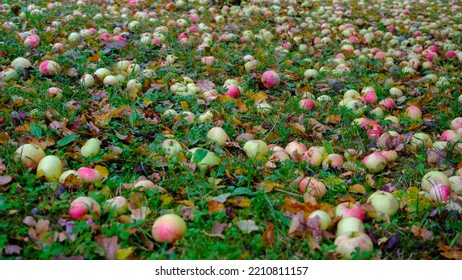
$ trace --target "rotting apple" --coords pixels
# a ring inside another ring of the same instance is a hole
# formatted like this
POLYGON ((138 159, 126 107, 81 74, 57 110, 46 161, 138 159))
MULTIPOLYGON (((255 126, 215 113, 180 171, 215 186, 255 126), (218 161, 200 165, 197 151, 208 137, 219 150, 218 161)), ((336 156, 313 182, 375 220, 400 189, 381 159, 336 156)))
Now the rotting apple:
POLYGON ((163 141, 161 146, 166 155, 171 156, 177 155, 183 148, 179 142, 177 140, 173 139, 167 139, 163 141))
POLYGON ((156 219, 152 227, 152 231, 151 231, 153 238, 156 242, 163 243, 167 242, 168 243, 173 243, 177 240, 183 238, 187 231, 187 226, 185 221, 179 216, 175 214, 166 214, 156 219))

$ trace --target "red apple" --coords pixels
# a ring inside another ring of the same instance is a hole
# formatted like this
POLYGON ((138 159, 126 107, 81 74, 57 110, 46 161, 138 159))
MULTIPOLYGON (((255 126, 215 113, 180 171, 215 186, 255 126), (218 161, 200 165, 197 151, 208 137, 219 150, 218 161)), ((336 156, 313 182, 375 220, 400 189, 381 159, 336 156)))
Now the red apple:
POLYGON ((438 184, 439 185, 432 186, 430 189, 429 194, 432 200, 436 202, 446 202, 448 201, 450 197, 449 197, 451 190, 449 189, 451 188, 446 185, 438 184))
POLYGON ((261 77, 261 80, 264 85, 267 89, 270 89, 276 87, 280 82, 280 78, 278 73, 272 70, 271 70, 264 72, 261 77))
POLYGON ((381 172, 386 166, 387 162, 387 160, 383 154, 379 152, 373 152, 373 153, 365 157, 362 162, 368 171, 375 173, 381 172))
POLYGON ((239 86, 232 84, 233 85, 228 85, 226 90, 225 95, 227 95, 233 98, 238 98, 240 95, 240 90, 239 86))
POLYGON ((77 220, 82 219, 91 219, 93 214, 96 217, 100 216, 101 208, 98 202, 92 198, 84 196, 82 196, 77 198, 71 203, 69 213, 72 218, 77 220))
POLYGON ((315 178, 313 177, 305 177, 300 181, 299 186, 299 190, 304 193, 306 192, 311 194, 316 198, 321 198, 327 193, 327 189, 324 184, 315 178))
POLYGON ((354 203, 350 202, 344 202, 339 204, 338 204, 335 209, 335 216, 344 218, 347 217, 355 217, 362 221, 364 220, 364 211, 361 207, 360 203, 358 202, 354 203))
POLYGON ((166 242, 168 243, 172 243, 179 239, 181 239, 185 234, 187 230, 187 226, 185 222, 182 218, 177 215, 173 214, 166 214, 156 219, 152 227, 152 235, 155 241, 162 243, 166 242))

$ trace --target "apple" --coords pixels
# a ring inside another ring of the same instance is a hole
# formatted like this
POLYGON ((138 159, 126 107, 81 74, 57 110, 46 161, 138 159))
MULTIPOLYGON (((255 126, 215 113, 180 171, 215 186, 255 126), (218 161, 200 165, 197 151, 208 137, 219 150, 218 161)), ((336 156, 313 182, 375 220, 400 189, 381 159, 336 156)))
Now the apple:
POLYGON ((365 233, 360 231, 352 232, 347 232, 343 234, 337 236, 334 242, 334 244, 338 247, 334 250, 341 255, 343 259, 353 259, 353 253, 357 252, 360 254, 364 252, 372 252, 374 248, 373 243, 370 237, 365 233))
POLYGON ((61 66, 56 62, 52 60, 46 60, 42 62, 41 62, 39 66, 39 72, 45 76, 52 76, 61 72, 61 66))
POLYGON ((362 161, 367 170, 373 173, 377 173, 380 172, 386 167, 387 161, 386 157, 380 152, 377 152, 377 151, 365 157, 362 161))
POLYGON ((197 164, 200 169, 206 169, 207 167, 211 167, 217 165, 219 165, 221 161, 220 159, 215 153, 202 148, 193 148, 189 150, 189 154, 191 157, 191 161, 197 164))
POLYGON ((303 99, 299 101, 299 106, 301 109, 310 110, 314 110, 316 106, 316 104, 314 100, 310 99, 303 99))
POLYGON ((460 128, 462 128, 462 117, 457 117, 453 119, 450 124, 450 129, 457 131, 460 128))
POLYGON ((227 86, 227 91, 226 89, 225 95, 227 95, 233 98, 236 98, 240 96, 240 87, 237 85, 232 84, 227 86))
POLYGON ((419 148, 423 148, 427 149, 432 147, 433 143, 431 138, 428 134, 421 132, 416 132, 411 138, 409 142, 410 146, 410 147, 412 150, 416 150, 419 148))
POLYGON ((327 156, 327 152, 325 148, 322 146, 314 146, 312 147, 311 147, 306 151, 302 154, 301 159, 313 166, 319 167, 327 156))
POLYGON ((318 77, 318 71, 315 69, 307 69, 304 73, 304 77, 308 79, 313 79, 318 77))
POLYGON ((431 187, 434 186, 439 185, 443 185, 450 186, 450 181, 448 177, 443 172, 439 171, 430 171, 423 176, 421 183, 421 189, 427 192, 430 192, 431 187))
POLYGON ((31 35, 26 37, 24 41, 24 46, 26 46, 32 48, 37 48, 40 44, 40 38, 39 36, 35 34, 31 34, 31 35))
POLYGON ((22 164, 23 162, 24 167, 30 170, 36 169, 39 163, 46 155, 43 149, 38 146, 39 145, 31 144, 24 144, 17 148, 15 152, 15 161, 21 160, 22 164))
POLYGON ((304 177, 299 183, 299 188, 300 192, 304 193, 308 193, 315 197, 316 198, 322 198, 327 193, 327 189, 325 185, 314 177, 304 177))
POLYGON ((125 197, 121 196, 116 196, 116 197, 106 200, 103 206, 103 209, 108 212, 112 212, 113 214, 117 216, 121 215, 125 213, 128 207, 128 201, 125 197))
POLYGON ((171 156, 171 157, 178 154, 183 148, 180 143, 176 140, 172 139, 167 139, 163 141, 161 146, 166 155, 171 156))
POLYGON ((161 243, 173 243, 177 240, 182 238, 186 234, 187 226, 184 220, 179 216, 175 214, 166 214, 156 219, 152 227, 152 235, 155 241, 161 243))
POLYGON ((80 84, 85 87, 92 87, 94 85, 95 81, 92 75, 90 74, 84 74, 80 79, 80 84))
POLYGON ((393 150, 389 150, 387 151, 381 151, 382 155, 385 157, 387 162, 393 162, 397 160, 398 159, 398 155, 397 151, 393 150))
POLYGON ((76 187, 82 185, 83 181, 79 173, 75 170, 66 170, 68 171, 63 172, 59 178, 59 180, 58 180, 61 185, 73 187, 76 186, 76 187))
POLYGON ((91 138, 86 141, 86 142, 81 148, 81 152, 82 156, 89 157, 91 157, 99 153, 101 149, 100 147, 101 143, 101 141, 97 138, 91 138))
POLYGON ((349 217, 345 217, 340 220, 337 225, 336 236, 339 236, 345 233, 352 232, 363 232, 364 230, 364 226, 361 220, 355 217, 351 216, 349 217))
POLYGON ((95 217, 99 217, 101 210, 101 208, 98 202, 92 198, 86 196, 82 196, 77 198, 71 203, 69 213, 72 218, 76 220, 85 219, 85 220, 92 219, 93 215, 95 217))
POLYGON ((451 191, 453 191, 456 195, 461 196, 462 194, 462 177, 460 176, 452 176, 448 178, 450 183, 450 186, 449 184, 451 191))
POLYGON ((97 69, 94 73, 94 77, 95 76, 100 80, 102 81, 104 78, 110 75, 111 75, 111 71, 105 68, 101 68, 97 69))
POLYGON ((312 219, 313 218, 318 217, 320 221, 320 225, 322 230, 326 230, 330 227, 332 223, 331 219, 329 215, 326 211, 320 210, 316 210, 309 214, 308 219, 312 219))
POLYGON ((362 221, 364 220, 364 210, 363 210, 358 202, 354 203, 350 202, 343 202, 339 204, 338 204, 335 209, 335 216, 343 218, 348 217, 355 217, 362 221))
POLYGON ((48 155, 48 156, 43 157, 40 161, 37 167, 37 177, 42 177, 44 176, 46 181, 49 182, 57 182, 59 179, 62 173, 62 168, 63 166, 61 160, 56 156, 52 155, 48 155))
POLYGON ((297 160, 298 161, 302 154, 307 151, 307 147, 302 143, 298 141, 293 141, 289 143, 288 143, 285 148, 284 150, 293 160, 297 160))
POLYGON ((77 171, 81 178, 84 183, 88 182, 89 183, 93 183, 101 181, 101 174, 97 170, 90 168, 86 167, 82 167, 77 170, 77 171))
POLYGON ((432 186, 430 189, 429 194, 431 199, 436 202, 446 202, 448 201, 450 197, 449 197, 451 190, 447 185, 437 184, 439 185, 432 186))
POLYGON ((106 76, 103 80, 103 84, 106 86, 117 86, 119 83, 119 81, 117 77, 113 75, 110 75, 106 76))
POLYGON ((268 152, 268 147, 266 143, 264 141, 260 140, 249 140, 244 144, 243 149, 244 153, 245 152, 246 156, 250 158, 254 158, 258 160, 262 160, 263 159, 267 156, 268 152))
POLYGON ((376 191, 369 196, 366 203, 370 203, 373 207, 375 211, 382 213, 391 217, 397 213, 399 208, 399 205, 397 200, 391 193, 383 191, 376 191))
POLYGON ((422 119, 422 113, 419 107, 412 105, 408 107, 407 107, 405 111, 408 118, 415 121, 418 121, 422 119))
POLYGON ((322 162, 322 165, 323 169, 327 169, 330 167, 336 168, 340 168, 343 166, 344 160, 343 156, 339 154, 328 154, 322 162))
POLYGON ((27 59, 23 57, 18 57, 12 61, 11 64, 11 65, 15 70, 26 69, 32 66, 31 62, 27 59))
POLYGON ((270 70, 265 72, 264 72, 261 77, 261 81, 266 88, 269 89, 276 87, 280 82, 280 78, 278 73, 272 70, 270 70))
POLYGON ((207 138, 208 138, 219 145, 220 146, 225 146, 227 141, 230 141, 230 139, 225 130, 221 127, 212 127, 207 134, 207 138))

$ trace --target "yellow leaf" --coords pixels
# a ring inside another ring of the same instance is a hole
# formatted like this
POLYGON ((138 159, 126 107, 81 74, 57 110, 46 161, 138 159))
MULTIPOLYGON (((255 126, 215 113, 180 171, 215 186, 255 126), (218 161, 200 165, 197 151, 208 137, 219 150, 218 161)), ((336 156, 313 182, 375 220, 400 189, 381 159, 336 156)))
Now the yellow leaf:
POLYGON ((132 247, 127 247, 129 248, 119 249, 116 252, 116 259, 119 260, 125 260, 134 252, 134 248, 132 247))
POLYGON ((108 169, 106 167, 99 165, 97 165, 93 168, 100 173, 103 178, 104 178, 108 177, 109 173, 108 169))
POLYGON ((185 111, 189 110, 189 106, 187 102, 183 101, 180 101, 180 104, 183 110, 184 111, 185 111))
POLYGON ((354 193, 365 194, 366 192, 366 190, 364 186, 360 184, 356 184, 351 186, 350 185, 349 192, 354 193))
POLYGON ((267 99, 268 99, 268 95, 265 93, 261 91, 259 92, 254 94, 250 96, 251 100, 255 101, 253 102, 263 101, 267 99))

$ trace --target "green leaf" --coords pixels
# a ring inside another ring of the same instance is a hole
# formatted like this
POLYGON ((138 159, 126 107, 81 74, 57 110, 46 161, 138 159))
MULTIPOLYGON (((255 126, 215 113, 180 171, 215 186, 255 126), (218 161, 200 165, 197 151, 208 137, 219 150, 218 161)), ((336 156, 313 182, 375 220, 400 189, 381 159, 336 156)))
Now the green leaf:
POLYGON ((76 139, 80 137, 81 136, 75 133, 73 133, 68 135, 67 135, 58 141, 57 140, 57 145, 60 147, 65 146, 72 142, 76 139))
POLYGON ((324 139, 322 141, 323 148, 324 147, 328 153, 329 154, 335 153, 334 152, 334 150, 331 144, 331 143, 324 139))
POLYGON ((33 136, 38 138, 42 138, 43 134, 43 132, 42 127, 39 126, 34 123, 30 123, 30 131, 33 136))
POLYGON ((233 196, 237 196, 246 195, 253 196, 259 194, 255 192, 253 192, 249 189, 245 187, 239 187, 235 189, 234 189, 232 193, 230 194, 233 196))
POLYGON ((198 163, 202 161, 202 159, 203 159, 207 156, 208 152, 207 150, 199 148, 194 153, 192 157, 193 162, 198 163))

